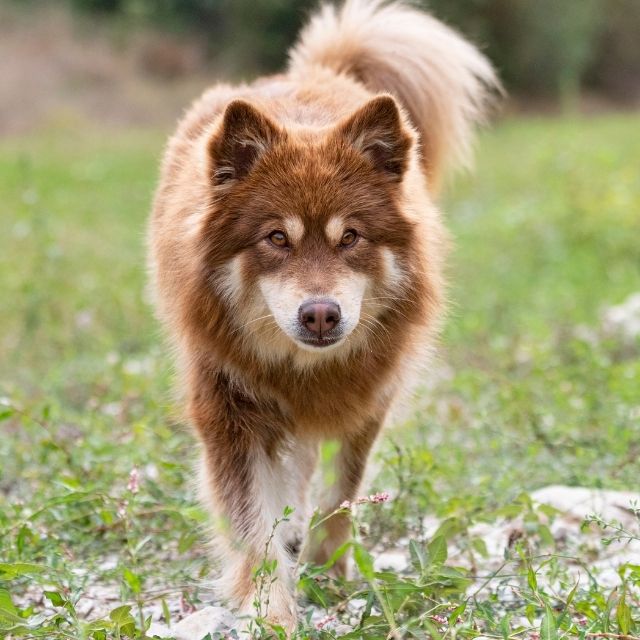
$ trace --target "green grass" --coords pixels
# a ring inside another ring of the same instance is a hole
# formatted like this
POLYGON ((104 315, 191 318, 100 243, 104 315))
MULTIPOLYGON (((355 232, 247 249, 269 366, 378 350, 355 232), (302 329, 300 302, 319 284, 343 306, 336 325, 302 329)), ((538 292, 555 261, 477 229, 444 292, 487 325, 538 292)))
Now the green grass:
MULTIPOLYGON (((386 504, 360 508, 356 551, 362 579, 342 585, 308 567, 303 570, 301 598, 342 617, 345 603, 355 594, 369 602, 351 638, 385 638, 394 624, 402 637, 534 637, 586 637, 585 633, 636 634, 640 631, 640 568, 628 567, 617 591, 603 588, 595 578, 574 592, 560 552, 549 538, 543 514, 532 508, 522 493, 551 483, 636 490, 640 473, 640 348, 600 332, 601 312, 640 288, 640 117, 629 115, 584 119, 507 121, 481 139, 475 176, 457 180, 446 201, 447 216, 456 240, 450 268, 452 308, 434 373, 407 423, 388 434, 379 451, 374 488, 391 490, 396 497, 386 504), (529 525, 508 559, 517 597, 507 602, 500 597, 499 579, 476 581, 478 593, 471 599, 463 591, 476 579, 472 568, 453 567, 441 550, 442 541, 481 559, 483 543, 469 532, 474 524, 521 513, 529 525), (409 534, 414 540, 414 570, 405 575, 372 572, 369 555, 409 534), (445 524, 426 541, 423 516, 437 515, 445 524), (552 590, 539 579, 553 572, 562 586, 552 590), (450 624, 438 622, 436 614, 451 617, 450 624)), ((161 132, 60 128, 35 136, 0 140, 0 293, 0 418, 0 637, 87 638, 141 637, 149 607, 166 605, 174 617, 179 596, 197 606, 208 602, 205 516, 196 505, 189 480, 196 449, 173 401, 171 364, 145 298, 144 229, 164 138, 161 132), (103 611, 85 613, 83 605, 97 585, 112 585, 117 595, 103 611), (127 487, 134 466, 142 472, 138 494, 127 487)), ((300 637, 333 637, 309 624, 300 637)))

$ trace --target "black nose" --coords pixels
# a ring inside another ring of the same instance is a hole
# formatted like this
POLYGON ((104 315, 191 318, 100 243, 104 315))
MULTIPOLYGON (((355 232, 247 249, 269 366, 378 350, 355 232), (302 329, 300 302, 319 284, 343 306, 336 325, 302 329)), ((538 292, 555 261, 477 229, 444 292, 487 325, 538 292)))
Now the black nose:
POLYGON ((339 322, 341 317, 340 308, 336 303, 327 301, 312 301, 301 304, 299 311, 300 323, 316 336, 321 337, 336 326, 339 322))

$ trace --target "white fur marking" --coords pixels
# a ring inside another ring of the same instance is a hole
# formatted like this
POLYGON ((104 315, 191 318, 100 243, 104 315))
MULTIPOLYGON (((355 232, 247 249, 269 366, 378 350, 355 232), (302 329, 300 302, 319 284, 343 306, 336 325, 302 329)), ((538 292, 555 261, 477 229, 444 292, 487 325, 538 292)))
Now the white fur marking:
MULTIPOLYGON (((310 293, 300 288, 296 283, 284 280, 276 276, 263 276, 257 283, 269 310, 273 315, 280 329, 299 347, 296 356, 302 366, 312 364, 318 357, 344 350, 339 348, 359 324, 362 300, 369 287, 369 279, 362 274, 351 272, 340 280, 333 289, 324 292, 323 296, 332 299, 340 306, 341 312, 342 339, 334 344, 320 348, 303 343, 300 339, 299 312, 300 305, 312 297, 310 293), (309 353, 310 357, 303 357, 301 350, 309 353)), ((275 341, 272 348, 282 348, 275 341)))
POLYGON ((224 274, 219 280, 218 288, 221 294, 231 303, 237 302, 239 299, 243 290, 242 269, 242 255, 236 255, 224 268, 224 274))
POLYGON ((305 231, 304 224, 300 218, 292 216, 284 219, 283 223, 284 229, 291 243, 295 245, 302 239, 305 231))
POLYGON ((325 233, 330 242, 336 245, 339 243, 345 230, 345 225, 344 221, 341 217, 333 216, 328 222, 325 228, 325 233))
POLYGON ((394 254, 387 246, 382 249, 382 254, 384 265, 384 274, 385 285, 391 287, 396 287, 401 285, 404 279, 405 275, 401 268, 399 266, 394 254))

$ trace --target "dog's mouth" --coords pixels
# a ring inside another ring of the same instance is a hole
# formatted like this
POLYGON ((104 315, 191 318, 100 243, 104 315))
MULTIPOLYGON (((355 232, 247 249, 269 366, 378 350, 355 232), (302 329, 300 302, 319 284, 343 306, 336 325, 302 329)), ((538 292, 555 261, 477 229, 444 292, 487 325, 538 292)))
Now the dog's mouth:
POLYGON ((329 346, 334 345, 341 341, 342 336, 335 337, 325 336, 320 337, 306 338, 299 338, 300 342, 306 345, 313 347, 320 348, 324 348, 329 346))
POLYGON ((330 330, 317 333, 309 330, 305 327, 298 327, 295 337, 295 341, 302 347, 314 351, 319 351, 324 350, 342 343, 347 334, 342 328, 334 327, 330 330))

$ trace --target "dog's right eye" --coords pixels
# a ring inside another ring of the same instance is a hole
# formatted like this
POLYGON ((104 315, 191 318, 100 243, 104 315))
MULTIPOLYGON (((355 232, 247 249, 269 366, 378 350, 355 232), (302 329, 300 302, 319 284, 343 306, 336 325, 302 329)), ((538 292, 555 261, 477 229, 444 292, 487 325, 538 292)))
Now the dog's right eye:
POLYGON ((269 241, 275 246, 279 248, 285 248, 289 246, 287 237, 285 233, 281 231, 277 230, 270 233, 268 237, 269 241))

